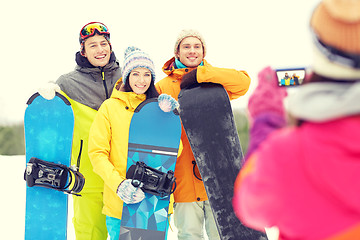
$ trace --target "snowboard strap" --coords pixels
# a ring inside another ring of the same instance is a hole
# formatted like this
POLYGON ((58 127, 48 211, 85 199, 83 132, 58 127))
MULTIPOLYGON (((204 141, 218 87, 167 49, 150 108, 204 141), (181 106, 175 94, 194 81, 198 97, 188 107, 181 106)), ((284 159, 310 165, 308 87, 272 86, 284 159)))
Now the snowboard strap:
POLYGON ((34 157, 32 157, 27 164, 24 174, 24 179, 27 183, 28 187, 38 186, 52 189, 63 192, 68 194, 72 194, 77 196, 81 196, 79 193, 82 189, 85 183, 85 178, 79 171, 75 170, 71 167, 67 167, 66 165, 45 161, 34 157), (71 189, 68 189, 70 185, 72 185, 71 189))
POLYGON ((156 169, 148 166, 143 162, 138 161, 135 165, 131 165, 128 170, 126 176, 128 179, 132 179, 132 186, 138 187, 142 184, 141 189, 145 192, 158 196, 163 197, 167 197, 175 191, 176 187, 176 180, 174 176, 174 172, 170 170, 166 173, 156 169))

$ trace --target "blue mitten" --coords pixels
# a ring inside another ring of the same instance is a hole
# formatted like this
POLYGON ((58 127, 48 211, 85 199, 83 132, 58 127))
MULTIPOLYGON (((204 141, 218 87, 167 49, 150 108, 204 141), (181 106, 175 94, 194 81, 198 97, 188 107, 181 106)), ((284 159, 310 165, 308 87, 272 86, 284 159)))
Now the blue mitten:
POLYGON ((132 182, 132 179, 126 179, 119 185, 117 190, 117 194, 121 199, 121 200, 127 204, 134 204, 140 202, 145 198, 145 194, 144 193, 141 189, 140 187, 141 185, 138 187, 134 187, 131 182, 132 182))
POLYGON ((165 94, 161 94, 158 98, 158 103, 161 110, 165 112, 169 112, 174 110, 175 109, 179 107, 179 103, 172 97, 169 95, 165 94))

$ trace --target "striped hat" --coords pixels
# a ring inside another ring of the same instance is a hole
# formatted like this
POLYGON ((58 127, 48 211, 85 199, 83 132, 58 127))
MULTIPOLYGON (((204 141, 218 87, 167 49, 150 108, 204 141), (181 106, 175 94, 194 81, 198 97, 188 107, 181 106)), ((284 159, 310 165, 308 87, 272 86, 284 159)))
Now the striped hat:
POLYGON ((360 0, 323 0, 314 11, 310 23, 311 29, 313 34, 314 54, 313 70, 320 75, 334 79, 349 80, 360 79, 360 0))
POLYGON ((125 84, 128 77, 132 70, 136 69, 137 68, 147 68, 151 73, 152 77, 152 81, 155 81, 155 69, 153 61, 150 59, 149 55, 138 48, 133 46, 129 46, 125 51, 124 56, 124 61, 122 73, 122 80, 124 84, 125 84))

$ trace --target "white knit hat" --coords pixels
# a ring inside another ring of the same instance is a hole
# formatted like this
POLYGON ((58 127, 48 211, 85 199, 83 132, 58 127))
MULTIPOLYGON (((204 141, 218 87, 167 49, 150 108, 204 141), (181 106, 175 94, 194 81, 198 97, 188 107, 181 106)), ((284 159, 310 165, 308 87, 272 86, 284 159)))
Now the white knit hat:
POLYGON ((178 52, 178 49, 179 45, 184 38, 189 37, 194 37, 198 38, 201 42, 203 47, 204 56, 205 58, 206 52, 206 44, 204 39, 200 33, 196 30, 192 29, 185 29, 181 31, 176 40, 174 48, 174 52, 175 56, 178 52))

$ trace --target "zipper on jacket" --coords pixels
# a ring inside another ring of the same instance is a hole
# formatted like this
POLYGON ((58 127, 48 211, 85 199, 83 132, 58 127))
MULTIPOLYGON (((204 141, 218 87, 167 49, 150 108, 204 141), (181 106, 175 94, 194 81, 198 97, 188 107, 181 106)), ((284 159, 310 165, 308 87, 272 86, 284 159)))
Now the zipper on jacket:
POLYGON ((110 98, 109 97, 109 95, 106 82, 105 79, 105 71, 104 73, 103 69, 101 69, 101 73, 104 87, 106 96, 106 99, 110 98))
POLYGON ((193 160, 192 162, 193 166, 193 173, 195 177, 196 178, 201 181, 202 181, 201 175, 199 178, 197 175, 195 171, 196 166, 196 164, 197 166, 196 161, 193 160))
POLYGON ((77 161, 77 163, 76 166, 78 172, 80 167, 80 162, 82 151, 83 144, 83 140, 81 138, 80 143, 80 147, 78 156, 77 161))

